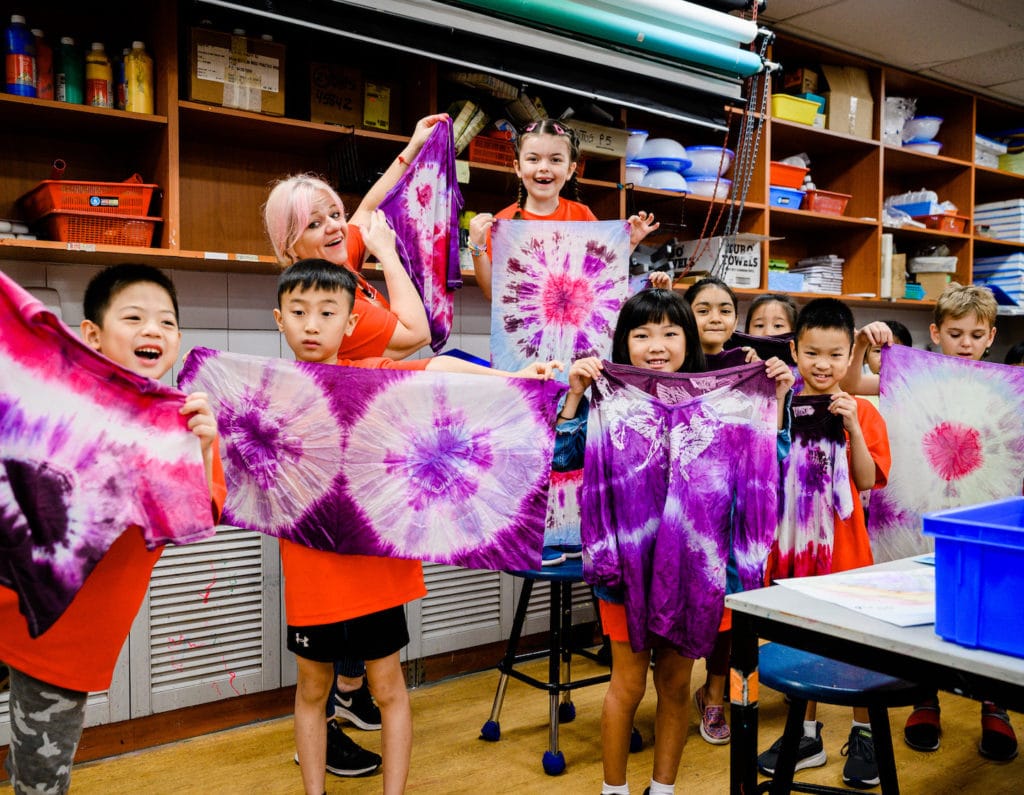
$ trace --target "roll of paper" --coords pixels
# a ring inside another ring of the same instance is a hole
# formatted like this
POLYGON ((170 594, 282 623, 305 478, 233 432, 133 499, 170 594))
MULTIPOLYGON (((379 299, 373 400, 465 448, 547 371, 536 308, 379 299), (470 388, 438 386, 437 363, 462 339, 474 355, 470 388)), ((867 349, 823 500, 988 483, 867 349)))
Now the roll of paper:
POLYGON ((577 4, 591 7, 629 18, 640 20, 705 38, 711 38, 722 43, 750 43, 756 37, 758 25, 754 22, 681 0, 629 0, 628 4, 615 0, 576 0, 577 4))

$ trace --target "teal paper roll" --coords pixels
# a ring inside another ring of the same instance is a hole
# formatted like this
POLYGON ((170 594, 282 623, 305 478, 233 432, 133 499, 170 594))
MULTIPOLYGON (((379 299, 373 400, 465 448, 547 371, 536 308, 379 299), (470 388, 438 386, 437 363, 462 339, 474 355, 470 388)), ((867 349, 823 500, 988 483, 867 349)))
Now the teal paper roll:
POLYGON ((606 11, 615 14, 727 44, 749 44, 756 36, 758 27, 755 22, 710 9, 682 0, 630 0, 624 3, 617 0, 577 0, 578 4, 606 11))
POLYGON ((763 66, 760 56, 752 52, 705 39, 695 35, 629 19, 623 16, 568 0, 463 0, 463 4, 474 7, 491 14, 496 13, 507 15, 535 27, 540 25, 582 34, 607 42, 677 60, 686 63, 700 65, 718 72, 734 76, 746 77, 761 71, 763 66))

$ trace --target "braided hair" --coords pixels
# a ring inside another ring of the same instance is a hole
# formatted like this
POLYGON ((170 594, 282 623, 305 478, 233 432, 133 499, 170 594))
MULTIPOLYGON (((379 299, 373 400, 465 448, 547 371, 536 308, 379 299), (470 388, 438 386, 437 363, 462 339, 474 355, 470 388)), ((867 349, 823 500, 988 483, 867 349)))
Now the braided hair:
MULTIPOLYGON (((540 121, 530 122, 521 130, 514 143, 515 157, 518 162, 522 142, 528 136, 545 134, 566 138, 569 145, 569 158, 571 163, 578 163, 580 156, 580 149, 577 134, 570 126, 562 121, 548 118, 540 121)), ((580 202, 580 190, 577 175, 577 170, 573 171, 562 190, 573 201, 580 202)), ((516 204, 520 211, 524 209, 527 197, 527 193, 524 185, 520 179, 517 190, 516 204)))

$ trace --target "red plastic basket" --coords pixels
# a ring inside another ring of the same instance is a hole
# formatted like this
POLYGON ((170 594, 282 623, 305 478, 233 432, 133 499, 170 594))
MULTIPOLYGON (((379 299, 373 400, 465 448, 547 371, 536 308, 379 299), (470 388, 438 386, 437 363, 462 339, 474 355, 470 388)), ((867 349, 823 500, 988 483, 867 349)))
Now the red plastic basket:
POLYGON ((514 150, 512 142, 506 139, 482 135, 478 135, 469 142, 468 151, 468 157, 470 161, 508 167, 512 167, 515 159, 514 150))
POLYGON ((803 209, 825 214, 838 215, 843 215, 851 195, 819 190, 810 190, 806 192, 803 209))
POLYGON ((19 199, 29 221, 34 221, 53 211, 75 211, 127 216, 147 216, 153 192, 158 186, 154 184, 145 184, 137 179, 116 183, 61 180, 44 180, 34 189, 19 199))
POLYGON ((926 228, 956 233, 963 233, 969 220, 968 216, 962 216, 954 214, 938 214, 940 215, 917 216, 913 216, 914 220, 924 223, 926 228))
POLYGON ((40 223, 45 230, 46 239, 64 242, 134 246, 151 247, 156 224, 163 219, 156 217, 134 216, 116 216, 102 213, 84 212, 63 212, 55 211, 49 213, 41 219, 40 223))

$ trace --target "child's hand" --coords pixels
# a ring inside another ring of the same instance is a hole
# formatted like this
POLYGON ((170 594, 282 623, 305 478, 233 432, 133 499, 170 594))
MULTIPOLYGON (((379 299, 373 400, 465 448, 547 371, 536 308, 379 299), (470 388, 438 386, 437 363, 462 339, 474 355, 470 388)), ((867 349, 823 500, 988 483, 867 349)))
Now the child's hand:
POLYGON ((776 394, 779 401, 784 400, 785 396, 793 386, 795 382, 795 378, 790 367, 778 357, 772 357, 765 362, 766 374, 768 377, 776 382, 776 394))
POLYGON ((603 367, 600 359, 596 357, 587 357, 574 361, 569 370, 569 388, 570 394, 581 396, 592 383, 594 379, 598 377, 603 367))
POLYGON ((859 337, 870 347, 892 346, 895 342, 891 328, 884 321, 875 321, 866 325, 857 331, 857 337, 859 337))
POLYGON ((435 125, 449 117, 447 113, 440 113, 427 116, 418 121, 413 133, 403 155, 404 159, 409 160, 417 154, 429 137, 435 125))
POLYGON ((745 353, 745 362, 749 363, 757 361, 760 361, 760 359, 754 348, 748 346, 744 346, 741 348, 745 353))
POLYGON ((367 251, 380 261, 387 254, 396 252, 396 235, 393 229, 389 225, 383 212, 378 209, 369 214, 369 221, 363 234, 363 238, 367 251))
POLYGON ((852 435, 858 433, 860 430, 857 408, 857 404, 855 398, 846 392, 838 392, 831 396, 830 412, 842 417, 844 427, 846 431, 852 435))
POLYGON ((525 378, 539 380, 549 380, 553 378, 556 371, 564 370, 564 364, 557 360, 553 360, 546 362, 535 362, 514 373, 515 377, 525 378))
POLYGON ((217 434, 217 427, 215 418, 209 404, 207 395, 203 392, 195 392, 187 395, 185 403, 178 412, 183 415, 190 415, 188 422, 188 427, 200 440, 202 450, 205 455, 210 449, 217 434))
POLYGON ((645 211, 641 211, 636 215, 630 216, 627 220, 630 226, 630 246, 632 250, 650 234, 659 228, 660 222, 655 221, 654 215, 645 211))
POLYGON ((652 289, 662 289, 667 290, 672 288, 672 280, 670 275, 664 271, 655 271, 648 274, 648 280, 652 289))
POLYGON ((488 235, 495 220, 494 215, 489 213, 479 213, 471 218, 469 229, 469 239, 472 244, 481 248, 485 247, 488 235))

